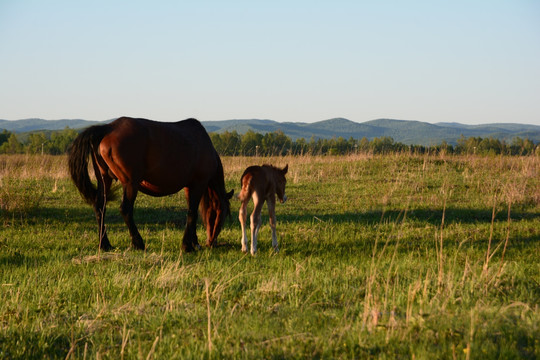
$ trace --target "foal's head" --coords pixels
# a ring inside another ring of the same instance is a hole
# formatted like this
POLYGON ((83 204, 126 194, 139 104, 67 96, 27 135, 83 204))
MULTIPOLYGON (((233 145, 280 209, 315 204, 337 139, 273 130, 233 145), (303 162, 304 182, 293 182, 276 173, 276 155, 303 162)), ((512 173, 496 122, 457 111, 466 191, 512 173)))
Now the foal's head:
POLYGON ((287 196, 285 194, 286 179, 285 176, 288 171, 288 163, 283 169, 275 168, 274 169, 274 176, 276 189, 276 193, 278 198, 281 203, 285 202, 287 200, 287 196))

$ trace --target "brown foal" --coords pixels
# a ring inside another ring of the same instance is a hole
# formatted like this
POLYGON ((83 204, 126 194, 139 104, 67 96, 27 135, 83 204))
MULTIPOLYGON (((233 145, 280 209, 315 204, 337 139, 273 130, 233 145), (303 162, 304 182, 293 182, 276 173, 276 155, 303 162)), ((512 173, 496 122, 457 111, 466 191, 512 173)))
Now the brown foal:
POLYGON ((281 203, 285 202, 287 199, 285 192, 286 181, 285 176, 288 170, 288 164, 282 169, 269 165, 261 166, 249 166, 244 172, 241 178, 241 190, 239 197, 241 204, 239 212, 239 218, 242 229, 242 251, 247 253, 248 247, 245 225, 247 218, 247 205, 251 197, 254 203, 254 209, 250 217, 251 239, 251 247, 250 251, 253 256, 257 250, 257 238, 261 223, 261 211, 265 201, 267 201, 269 216, 269 220, 272 231, 272 245, 275 251, 278 252, 278 245, 276 231, 276 217, 275 212, 276 194, 281 203))

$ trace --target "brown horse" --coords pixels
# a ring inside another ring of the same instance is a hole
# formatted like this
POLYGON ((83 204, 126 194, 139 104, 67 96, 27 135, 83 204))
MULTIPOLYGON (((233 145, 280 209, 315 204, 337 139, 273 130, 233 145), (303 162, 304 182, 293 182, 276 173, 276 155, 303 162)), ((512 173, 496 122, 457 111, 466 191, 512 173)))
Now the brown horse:
POLYGON ((261 223, 261 211, 265 201, 267 201, 269 216, 269 220, 272 231, 272 244, 275 251, 278 252, 278 245, 276 233, 276 217, 275 212, 276 194, 281 203, 285 202, 287 199, 285 192, 286 181, 285 176, 288 170, 288 164, 282 169, 269 165, 253 166, 247 168, 244 172, 241 178, 241 190, 239 197, 241 204, 239 212, 239 218, 242 229, 242 251, 247 253, 247 239, 245 226, 247 218, 247 205, 250 199, 253 198, 254 208, 250 218, 251 238, 251 254, 254 255, 257 250, 257 238, 261 223))
POLYGON ((222 163, 204 127, 195 118, 173 123, 165 123, 142 119, 122 117, 109 124, 92 126, 83 131, 73 142, 69 156, 69 167, 71 176, 76 186, 86 201, 93 206, 99 228, 99 245, 101 249, 109 251, 112 247, 107 236, 104 221, 107 200, 111 198, 111 186, 113 180, 118 180, 123 186, 123 195, 120 210, 129 230, 133 248, 144 250, 145 245, 133 219, 134 202, 139 191, 152 196, 164 196, 176 193, 184 187, 188 205, 188 213, 182 248, 186 251, 192 251, 199 247, 196 231, 199 204, 203 221, 206 225, 207 235, 206 246, 214 246, 225 218, 230 214, 230 201, 233 191, 226 193, 222 163), (91 158, 97 182, 97 189, 91 181, 88 172, 88 157, 91 158))

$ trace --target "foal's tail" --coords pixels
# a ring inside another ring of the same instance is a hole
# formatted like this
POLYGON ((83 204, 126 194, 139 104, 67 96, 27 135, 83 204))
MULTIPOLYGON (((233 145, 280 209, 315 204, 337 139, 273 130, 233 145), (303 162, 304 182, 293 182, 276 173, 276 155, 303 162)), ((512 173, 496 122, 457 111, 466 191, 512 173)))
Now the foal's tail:
MULTIPOLYGON (((95 156, 97 147, 102 139, 106 135, 112 130, 110 124, 98 125, 92 126, 83 131, 74 141, 70 148, 68 161, 70 174, 73 181, 80 193, 87 202, 94 205, 98 195, 97 189, 91 181, 88 172, 88 159, 90 155, 95 156)), ((94 162, 94 167, 97 165, 94 162)))
POLYGON ((249 167, 243 174, 241 178, 241 189, 238 195, 239 201, 243 202, 251 198, 252 192, 251 182, 253 177, 253 174, 249 171, 249 167))

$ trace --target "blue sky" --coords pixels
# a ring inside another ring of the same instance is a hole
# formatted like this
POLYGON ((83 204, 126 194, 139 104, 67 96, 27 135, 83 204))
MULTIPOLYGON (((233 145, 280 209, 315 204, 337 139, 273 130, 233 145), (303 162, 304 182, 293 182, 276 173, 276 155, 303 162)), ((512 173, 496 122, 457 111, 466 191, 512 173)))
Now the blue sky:
POLYGON ((122 1, 0 0, 0 118, 11 120, 34 117, 50 119, 77 118, 103 120, 124 115, 170 121, 193 117, 203 120, 250 118, 311 122, 342 116, 358 122, 381 118, 473 124, 504 122, 540 124, 540 2, 535 0, 449 1, 322 1, 312 0, 236 1, 122 1))

